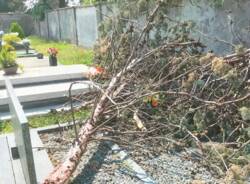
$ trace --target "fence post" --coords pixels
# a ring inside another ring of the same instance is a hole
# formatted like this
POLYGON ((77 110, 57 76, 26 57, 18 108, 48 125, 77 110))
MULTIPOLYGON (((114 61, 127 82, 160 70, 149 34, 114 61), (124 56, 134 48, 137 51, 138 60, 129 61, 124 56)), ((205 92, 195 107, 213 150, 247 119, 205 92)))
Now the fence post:
POLYGON ((102 3, 100 3, 98 4, 99 10, 99 12, 100 16, 99 14, 100 20, 101 23, 103 20, 103 16, 102 7, 102 3))
POLYGON ((57 10, 56 9, 58 18, 59 26, 59 40, 62 40, 61 25, 61 22, 60 13, 58 9, 57 10))
POLYGON ((40 37, 42 37, 41 28, 41 22, 42 21, 38 20, 39 28, 39 33, 40 37))
POLYGON ((36 25, 38 32, 35 34, 38 34, 41 38, 41 28, 40 21, 36 19, 35 18, 36 25))
POLYGON ((45 13, 46 22, 47 26, 48 38, 49 40, 50 36, 49 25, 48 15, 48 12, 45 13))
POLYGON ((74 17, 75 29, 75 33, 76 43, 74 44, 79 45, 79 43, 78 39, 79 41, 78 36, 77 22, 76 8, 77 7, 73 7, 74 17))

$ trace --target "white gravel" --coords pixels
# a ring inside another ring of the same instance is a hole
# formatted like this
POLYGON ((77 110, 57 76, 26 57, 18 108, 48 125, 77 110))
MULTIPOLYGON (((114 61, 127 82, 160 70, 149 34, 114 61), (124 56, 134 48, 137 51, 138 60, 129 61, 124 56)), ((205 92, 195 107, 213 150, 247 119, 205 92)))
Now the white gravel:
MULTIPOLYGON (((82 158, 80 163, 72 179, 72 184, 142 184, 144 183, 135 177, 124 161, 119 158, 116 154, 112 152, 109 146, 105 143, 90 142, 86 152, 82 158)), ((157 184, 187 184, 192 183, 193 180, 200 180, 208 184, 214 184, 219 183, 213 175, 204 167, 198 162, 193 161, 186 158, 185 154, 179 154, 161 153, 158 157, 140 154, 140 156, 135 156, 138 154, 130 154, 132 159, 138 163, 157 184)), ((52 161, 56 166, 61 159, 62 161, 68 149, 71 145, 73 138, 72 132, 62 134, 56 133, 42 134, 41 136, 44 146, 54 148, 49 150, 49 154, 52 161)))
POLYGON ((181 156, 181 154, 177 155, 171 154, 163 154, 158 157, 149 160, 145 160, 139 163, 147 171, 147 173, 153 177, 157 183, 162 184, 168 183, 181 184, 187 184, 192 183, 193 180, 198 180, 202 181, 207 184, 212 184, 219 183, 216 178, 214 178, 212 174, 205 168, 198 163, 187 159, 181 156))

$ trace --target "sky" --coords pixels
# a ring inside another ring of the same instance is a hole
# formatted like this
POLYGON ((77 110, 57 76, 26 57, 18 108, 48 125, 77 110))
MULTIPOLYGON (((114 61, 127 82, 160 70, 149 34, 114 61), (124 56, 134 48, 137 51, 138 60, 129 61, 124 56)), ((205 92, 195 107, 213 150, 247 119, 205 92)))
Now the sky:
POLYGON ((33 7, 36 2, 37 4, 38 0, 27 0, 24 2, 27 8, 29 9, 33 7))

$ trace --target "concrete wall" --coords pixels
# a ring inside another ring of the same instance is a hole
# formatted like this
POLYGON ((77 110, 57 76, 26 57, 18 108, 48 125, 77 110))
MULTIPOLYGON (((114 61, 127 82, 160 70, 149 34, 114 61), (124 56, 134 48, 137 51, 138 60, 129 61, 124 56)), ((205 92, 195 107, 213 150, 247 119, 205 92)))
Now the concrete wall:
POLYGON ((25 14, 17 13, 0 13, 0 30, 5 30, 3 31, 7 32, 11 23, 15 21, 19 23, 22 27, 26 36, 27 36, 34 33, 35 31, 35 25, 33 20, 31 16, 25 14))
POLYGON ((94 7, 88 7, 86 8, 77 8, 76 11, 76 17, 77 17, 76 21, 78 38, 78 44, 85 47, 93 47, 98 37, 97 23, 97 19, 96 8, 94 7))
POLYGON ((220 54, 226 54, 232 51, 232 47, 228 44, 221 42, 215 41, 215 37, 226 42, 234 44, 239 44, 243 43, 245 46, 250 47, 250 9, 250 0, 242 0, 238 1, 232 0, 226 0, 223 7, 218 7, 208 6, 207 0, 201 0, 199 4, 196 5, 191 3, 190 1, 183 1, 183 6, 176 8, 171 8, 168 13, 169 16, 174 19, 180 21, 190 20, 194 22, 199 30, 207 36, 196 32, 193 33, 194 37, 199 38, 208 46, 208 48, 220 54), (230 19, 232 19, 232 24, 230 24, 230 19), (231 11, 231 13, 228 12, 231 11))
POLYGON ((58 11, 52 11, 54 12, 50 12, 47 14, 48 28, 48 32, 49 38, 56 40, 60 40, 60 26, 59 22, 58 11))
POLYGON ((92 6, 87 7, 78 7, 58 9, 50 12, 46 14, 45 20, 40 22, 36 24, 36 34, 47 39, 49 39, 65 41, 85 47, 89 48, 93 47, 96 42, 98 38, 98 32, 97 28, 98 23, 97 18, 96 7, 92 6))
POLYGON ((39 25, 37 26, 40 26, 39 29, 35 29, 37 30, 37 34, 44 38, 48 39, 49 38, 48 31, 48 27, 47 18, 43 21, 39 22, 39 25))
POLYGON ((61 40, 63 40, 68 41, 68 42, 77 44, 76 26, 75 15, 75 9, 71 8, 66 8, 68 9, 63 9, 57 12, 60 14, 58 16, 60 20, 60 26, 61 40))
MULTIPOLYGON (((201 0, 196 4, 192 1, 182 0, 178 1, 181 3, 179 7, 170 8, 166 13, 169 17, 182 22, 188 20, 192 21, 196 24, 196 28, 206 35, 206 36, 194 31, 193 33, 193 37, 200 38, 203 43, 207 45, 209 50, 212 50, 217 53, 224 54, 229 53, 233 50, 230 44, 237 44, 243 43, 245 46, 250 47, 250 0, 226 0, 223 7, 218 7, 210 6, 206 0, 201 0), (224 44, 226 43, 216 41, 211 38, 216 38, 219 40, 223 40, 229 44, 224 44), (229 24, 229 17, 231 17, 233 22, 231 26, 229 24)), ((105 19, 105 15, 111 16, 119 11, 119 7, 111 4, 94 7, 80 7, 64 9, 60 9, 49 13, 48 16, 49 38, 70 41, 71 43, 75 43, 85 47, 93 47, 98 37, 98 26, 101 21, 105 19)), ((44 36, 46 31, 44 25, 40 24, 40 35, 44 36)), ((138 20, 140 27, 145 21, 145 17, 139 17, 138 20)))

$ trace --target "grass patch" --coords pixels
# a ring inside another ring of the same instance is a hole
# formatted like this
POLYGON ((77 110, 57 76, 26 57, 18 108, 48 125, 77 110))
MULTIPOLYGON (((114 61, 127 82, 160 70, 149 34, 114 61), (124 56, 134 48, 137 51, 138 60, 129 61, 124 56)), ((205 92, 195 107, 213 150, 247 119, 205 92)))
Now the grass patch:
MULTIPOLYGON (((29 117, 28 119, 29 125, 31 128, 35 128, 44 127, 51 125, 55 125, 59 123, 64 123, 71 122, 72 120, 71 112, 69 111, 65 112, 51 113, 45 115, 29 117)), ((12 124, 11 126, 11 121, 7 120, 9 121, 0 121, 0 134, 9 133, 13 131, 12 124)), ((82 109, 80 110, 75 112, 75 116, 76 120, 83 120, 85 119, 89 116, 90 112, 88 109, 82 109)))
POLYGON ((83 64, 90 65, 94 62, 93 61, 94 54, 92 49, 86 49, 79 47, 75 45, 64 42, 58 42, 46 40, 36 36, 30 36, 29 39, 31 42, 31 47, 35 49, 39 52, 45 54, 43 55, 48 55, 47 53, 47 49, 53 47, 59 49, 58 60, 61 64, 67 65, 78 64, 83 64))

